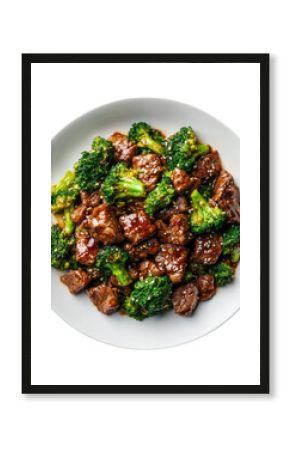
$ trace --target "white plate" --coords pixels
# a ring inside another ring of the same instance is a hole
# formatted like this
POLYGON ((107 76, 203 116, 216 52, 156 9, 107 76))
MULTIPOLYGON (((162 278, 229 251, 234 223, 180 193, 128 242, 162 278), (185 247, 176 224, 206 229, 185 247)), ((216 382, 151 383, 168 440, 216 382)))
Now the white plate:
MULTIPOLYGON (((53 310, 70 325, 84 334, 102 342, 126 348, 145 349, 155 349, 173 346, 194 340, 214 330, 235 314, 239 309, 240 278, 238 269, 234 283, 218 290, 213 299, 199 304, 192 317, 180 317, 172 311, 164 315, 150 318, 140 322, 118 313, 108 317, 100 313, 91 302, 85 293, 74 296, 69 293, 67 289, 59 280, 60 273, 53 269, 51 282, 52 288, 52 296, 51 301, 53 310)), ((128 131, 132 123, 138 121, 144 121, 163 131, 168 135, 176 131, 182 126, 191 125, 196 132, 199 139, 204 142, 210 144, 219 151, 225 168, 231 172, 239 185, 239 139, 237 135, 215 118, 192 106, 174 101, 162 99, 140 98, 119 101, 105 105, 87 113, 70 124, 57 134, 52 141, 52 182, 58 181, 80 156, 81 151, 88 149, 95 135, 106 137, 115 131, 128 131)))

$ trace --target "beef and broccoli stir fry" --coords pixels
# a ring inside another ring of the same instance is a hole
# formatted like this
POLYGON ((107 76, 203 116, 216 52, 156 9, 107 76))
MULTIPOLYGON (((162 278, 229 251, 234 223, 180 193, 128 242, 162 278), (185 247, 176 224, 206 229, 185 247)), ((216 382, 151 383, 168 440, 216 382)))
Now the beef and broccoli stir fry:
POLYGON ((217 288, 232 282, 240 256, 240 211, 239 190, 231 174, 223 169, 219 153, 208 145, 200 143, 191 127, 184 127, 167 138, 158 130, 143 122, 133 124, 127 136, 117 131, 107 139, 97 136, 93 141, 90 150, 84 151, 72 170, 68 171, 60 181, 51 187, 51 207, 54 222, 51 228, 51 266, 65 272, 60 278, 73 295, 86 289, 88 296, 100 312, 109 315, 119 310, 131 317, 140 320, 173 309, 179 315, 190 316, 200 302, 209 300, 214 296, 217 288))

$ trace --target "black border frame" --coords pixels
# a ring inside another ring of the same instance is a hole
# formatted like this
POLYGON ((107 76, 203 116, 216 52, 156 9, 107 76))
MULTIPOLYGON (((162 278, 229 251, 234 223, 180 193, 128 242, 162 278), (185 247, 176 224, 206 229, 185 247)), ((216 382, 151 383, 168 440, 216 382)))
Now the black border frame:
POLYGON ((22 393, 42 393, 53 394, 58 393, 93 394, 196 394, 227 393, 232 394, 269 393, 269 54, 22 54, 22 61, 22 393), (31 385, 31 379, 31 67, 32 63, 256 63, 260 64, 260 215, 261 219, 260 234, 261 251, 260 304, 260 385, 255 385, 144 385, 137 386, 111 385, 31 385))

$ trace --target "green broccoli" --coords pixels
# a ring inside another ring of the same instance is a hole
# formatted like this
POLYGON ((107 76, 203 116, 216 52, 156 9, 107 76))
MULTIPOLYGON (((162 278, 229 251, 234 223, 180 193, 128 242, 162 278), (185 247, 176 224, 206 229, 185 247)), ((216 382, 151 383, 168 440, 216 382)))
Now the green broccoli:
POLYGON ((125 265, 129 257, 128 253, 122 249, 116 246, 107 246, 100 250, 97 256, 96 264, 96 268, 100 270, 104 273, 105 277, 111 274, 115 275, 117 279, 120 286, 125 286, 129 285, 132 281, 131 277, 126 269, 125 265))
POLYGON ((84 151, 81 157, 75 165, 76 175, 76 183, 80 189, 90 192, 98 188, 108 173, 110 168, 113 156, 113 147, 112 142, 97 136, 92 143, 92 149, 89 151, 84 151))
POLYGON ((194 276, 194 275, 190 270, 186 270, 185 274, 183 279, 184 283, 187 283, 193 280, 194 276))
POLYGON ((71 207, 65 208, 64 213, 64 221, 65 225, 63 231, 64 235, 66 236, 70 236, 73 232, 75 228, 75 225, 72 219, 71 215, 74 209, 74 207, 73 205, 69 206, 71 207))
POLYGON ((238 225, 231 225, 223 234, 223 255, 228 256, 232 262, 238 262, 240 258, 240 251, 239 247, 240 237, 240 226, 238 225))
POLYGON ((208 153, 209 151, 209 146, 202 144, 197 144, 196 135, 191 127, 182 127, 179 132, 178 132, 168 139, 166 150, 166 157, 169 170, 173 170, 177 167, 188 172, 191 170, 194 164, 199 157, 208 153))
POLYGON ((123 307, 129 316, 138 320, 142 320, 148 317, 158 314, 171 308, 172 305, 170 299, 172 291, 172 283, 166 275, 165 276, 155 277, 150 275, 143 280, 140 280, 136 282, 130 296, 125 299, 123 307))
POLYGON ((212 196, 213 192, 213 188, 211 184, 212 183, 202 183, 199 188, 199 192, 203 197, 205 200, 209 200, 212 196))
POLYGON ((160 155, 165 155, 165 141, 161 133, 157 129, 153 129, 151 126, 144 122, 140 122, 138 123, 134 123, 131 127, 128 134, 129 139, 133 142, 137 144, 138 147, 145 148, 149 149, 156 153, 160 155))
POLYGON ((51 225, 51 266, 59 270, 73 269, 77 268, 78 265, 74 258, 73 253, 75 244, 75 240, 73 236, 67 237, 58 225, 51 225))
POLYGON ((101 188, 102 194, 107 203, 112 204, 117 204, 120 206, 125 203, 124 199, 146 197, 146 191, 143 182, 137 179, 137 175, 138 171, 134 169, 128 167, 123 163, 118 163, 112 167, 101 188))
POLYGON ((175 195, 175 190, 171 182, 170 173, 166 172, 163 175, 161 180, 156 186, 148 195, 144 203, 144 209, 146 213, 152 217, 155 213, 157 211, 167 207, 173 199, 175 195))
POLYGON ((234 273, 232 267, 228 264, 224 262, 221 262, 214 265, 209 268, 209 273, 214 276, 216 285, 220 287, 230 283, 233 281, 234 273))
POLYGON ((67 171, 63 178, 56 184, 52 185, 51 190, 51 212, 56 213, 62 211, 66 208, 68 208, 75 203, 79 193, 79 189, 75 183, 75 171, 67 171))
POLYGON ((193 210, 190 217, 190 221, 192 232, 199 234, 199 233, 203 233, 208 232, 215 229, 219 229, 223 224, 225 220, 225 213, 217 206, 210 206, 207 200, 204 199, 196 188, 191 194, 192 208, 193 210))
POLYGON ((208 266, 204 265, 200 263, 198 263, 193 260, 190 263, 190 269, 195 276, 204 275, 208 272, 208 266))
POLYGON ((240 260, 240 250, 239 246, 238 246, 234 248, 231 255, 230 260, 231 258, 231 262, 236 263, 238 263, 240 260))

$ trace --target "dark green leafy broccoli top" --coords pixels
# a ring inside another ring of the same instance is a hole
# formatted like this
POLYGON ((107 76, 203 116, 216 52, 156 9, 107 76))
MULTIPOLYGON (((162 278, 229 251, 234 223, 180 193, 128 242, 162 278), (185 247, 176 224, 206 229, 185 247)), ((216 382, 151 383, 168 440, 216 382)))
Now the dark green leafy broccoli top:
POLYGON ((54 223, 51 227, 51 267, 68 272, 60 278, 73 295, 85 289, 93 303, 100 312, 109 315, 119 310, 139 321, 173 309, 175 313, 186 316, 191 315, 199 303, 211 299, 218 288, 233 282, 240 257, 239 189, 230 173, 223 169, 219 154, 210 146, 200 142, 191 126, 185 126, 167 138, 160 130, 144 122, 133 123, 127 135, 117 131, 107 138, 96 136, 88 150, 80 152, 80 157, 72 170, 68 170, 61 180, 51 186, 51 208, 54 223))

